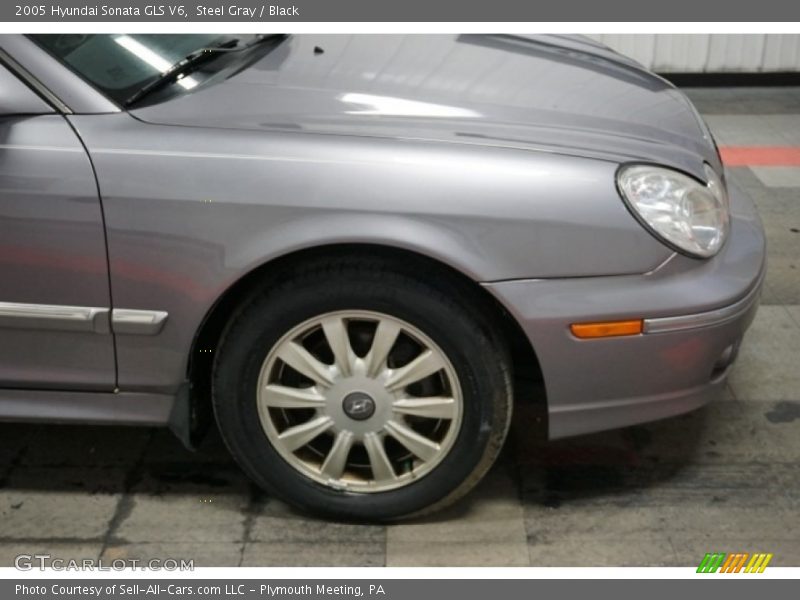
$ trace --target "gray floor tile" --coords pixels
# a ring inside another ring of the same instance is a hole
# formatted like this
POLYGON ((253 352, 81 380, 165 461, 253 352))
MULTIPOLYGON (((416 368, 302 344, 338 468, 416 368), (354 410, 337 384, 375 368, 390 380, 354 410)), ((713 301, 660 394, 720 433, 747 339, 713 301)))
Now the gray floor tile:
POLYGON ((667 537, 663 536, 659 539, 626 539, 622 540, 606 539, 601 540, 591 537, 583 539, 573 538, 562 540, 533 543, 529 546, 530 564, 535 567, 608 567, 673 566, 677 564, 678 560, 667 537))
POLYGON ((476 490, 453 507, 431 516, 423 521, 393 525, 387 527, 387 566, 527 566, 529 559, 527 550, 522 508, 516 490, 516 483, 503 468, 492 471, 476 490))
POLYGON ((765 187, 763 183, 757 178, 750 167, 744 166, 726 166, 725 170, 729 185, 735 185, 742 189, 756 200, 755 195, 762 194, 771 195, 771 190, 765 187))
POLYGON ((797 113, 791 114, 778 114, 765 116, 772 128, 782 131, 785 140, 791 145, 796 145, 800 144, 800 117, 797 113))
POLYGON ((795 198, 796 192, 785 189, 775 189, 754 194, 765 230, 767 238, 767 273, 766 284, 774 297, 770 302, 768 297, 761 298, 763 304, 800 304, 800 198, 795 198))
MULTIPOLYGON (((786 308, 790 316, 797 325, 800 326, 800 305, 790 305, 785 307, 786 308)), ((798 393, 797 396, 800 397, 800 393, 798 393)))
POLYGON ((762 290, 760 301, 761 306, 774 305, 778 305, 782 304, 781 300, 776 291, 772 287, 771 282, 765 280, 762 290))
MULTIPOLYGON (((750 168, 757 177, 765 186, 775 188, 800 188, 800 173, 800 167, 790 166, 755 166, 750 168)), ((797 191, 800 195, 800 189, 797 191)))
POLYGON ((695 464, 716 463, 745 463, 775 461, 800 463, 800 419, 790 420, 796 408, 800 413, 800 401, 787 408, 784 403, 746 402, 718 402, 683 417, 637 427, 641 446, 640 451, 642 458, 695 464))
POLYGON ((243 542, 245 534, 246 511, 250 502, 249 485, 240 472, 233 470, 214 470, 208 469, 181 469, 148 473, 142 482, 136 485, 125 500, 126 506, 113 532, 113 539, 128 542, 184 542, 188 543, 219 542, 243 542))
POLYGON ((259 513, 253 517, 250 525, 248 541, 260 543, 301 544, 328 543, 334 544, 344 542, 362 544, 384 544, 386 535, 385 527, 381 525, 343 523, 315 518, 298 512, 277 500, 269 500, 259 513))
POLYGON ((786 254, 779 254, 775 237, 769 242, 773 245, 768 260, 769 265, 765 282, 768 287, 768 293, 762 296, 762 305, 773 304, 777 305, 796 304, 800 303, 800 263, 797 257, 786 254))
POLYGON ((339 542, 310 543, 306 542, 296 543, 271 542, 267 543, 249 543, 245 546, 242 567, 264 567, 275 566, 292 567, 311 566, 316 567, 385 566, 385 553, 383 544, 375 543, 353 543, 343 540, 339 542))
POLYGON ((131 542, 221 542, 242 541, 244 537, 245 523, 242 503, 238 498, 223 497, 207 503, 193 495, 181 496, 170 496, 159 497, 137 496, 133 498, 130 514, 115 532, 114 538, 131 542))
POLYGON ((677 493, 658 498, 644 492, 640 495, 627 491, 619 494, 615 500, 563 500, 557 508, 532 504, 526 508, 526 524, 530 543, 555 543, 576 540, 594 539, 598 541, 611 540, 663 541, 666 536, 692 536, 701 532, 710 540, 737 536, 750 539, 780 539, 788 541, 798 540, 797 511, 788 507, 786 501, 776 508, 773 498, 780 491, 773 489, 770 494, 752 494, 758 501, 743 505, 730 501, 731 491, 708 491, 708 497, 682 501, 677 493))
POLYGON ((306 514, 302 514, 281 502, 269 499, 251 519, 248 532, 248 542, 244 550, 243 566, 383 566, 385 562, 386 528, 381 525, 343 523, 315 518, 306 514))
POLYGON ((784 306, 761 306, 752 326, 746 335, 737 363, 733 369, 729 380, 736 397, 742 400, 765 401, 772 402, 797 398, 800 387, 800 369, 797 368, 800 355, 800 329, 784 306))
POLYGON ((706 115, 704 118, 712 132, 717 142, 721 146, 773 145, 782 145, 784 140, 779 131, 774 131, 770 128, 762 115, 751 115, 706 115))
POLYGON ((0 489, 0 540, 38 540, 61 539, 65 541, 88 540, 99 540, 104 536, 121 497, 125 472, 115 469, 93 469, 61 468, 55 469, 29 468, 15 470, 11 475, 5 488, 0 489))
MULTIPOLYGON (((526 468, 521 471, 523 495, 526 507, 559 508, 563 506, 598 506, 615 505, 650 506, 691 503, 700 497, 700 501, 716 501, 713 496, 718 493, 729 505, 746 506, 756 503, 756 497, 779 490, 800 489, 800 474, 793 475, 793 461, 771 462, 767 459, 750 461, 735 460, 700 463, 683 460, 676 455, 656 454, 647 446, 641 452, 640 463, 628 465, 608 464, 588 458, 576 459, 572 461, 526 468)), ((790 502, 785 497, 773 499, 788 509, 790 502)))
POLYGON ((508 543, 493 541, 482 542, 474 541, 456 543, 445 541, 425 541, 419 544, 409 540, 393 542, 387 545, 387 566, 394 567, 506 567, 529 566, 530 562, 526 545, 518 540, 518 535, 508 543))
MULTIPOLYGON (((735 178, 736 182, 744 182, 743 188, 755 203, 762 218, 766 216, 778 216, 789 221, 795 220, 800 214, 800 208, 798 208, 798 200, 800 196, 797 189, 771 188, 765 185, 755 174, 752 167, 729 169, 730 176, 735 178)), ((765 225, 769 226, 777 224, 765 220, 765 225)))
POLYGON ((726 400, 682 417, 627 430, 636 458, 622 462, 609 453, 597 455, 575 453, 552 456, 540 464, 531 464, 521 470, 526 526, 533 564, 594 565, 673 564, 664 550, 666 540, 697 538, 712 540, 735 537, 752 540, 775 539, 789 544, 800 537, 800 472, 796 469, 800 412, 785 408, 781 403, 752 403, 726 400), (630 548, 641 548, 641 553, 630 553, 630 548))
POLYGON ((704 117, 719 145, 742 146, 762 145, 767 146, 780 146, 793 145, 797 143, 797 137, 792 133, 800 127, 800 115, 794 114, 767 115, 763 114, 730 115, 708 114, 704 117))
POLYGON ((800 304, 800 188, 770 188, 763 184, 750 168, 735 168, 728 170, 728 175, 732 183, 742 188, 755 202, 763 223, 767 239, 767 260, 768 268, 765 288, 762 297, 762 304, 800 304))

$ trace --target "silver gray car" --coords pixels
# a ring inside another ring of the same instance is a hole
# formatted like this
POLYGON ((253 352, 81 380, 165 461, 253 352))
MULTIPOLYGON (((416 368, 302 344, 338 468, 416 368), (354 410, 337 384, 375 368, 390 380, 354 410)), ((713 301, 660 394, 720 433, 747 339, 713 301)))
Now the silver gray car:
POLYGON ((765 238, 752 201, 729 185, 710 132, 686 97, 663 79, 599 44, 574 36, 0 35, 0 419, 169 426, 190 447, 214 421, 238 463, 263 489, 304 509, 336 518, 390 520, 426 512, 455 501, 479 481, 503 447, 515 402, 545 405, 550 439, 647 422, 700 407, 721 389, 756 309, 765 270, 765 238), (518 386, 535 378, 541 386, 518 386))

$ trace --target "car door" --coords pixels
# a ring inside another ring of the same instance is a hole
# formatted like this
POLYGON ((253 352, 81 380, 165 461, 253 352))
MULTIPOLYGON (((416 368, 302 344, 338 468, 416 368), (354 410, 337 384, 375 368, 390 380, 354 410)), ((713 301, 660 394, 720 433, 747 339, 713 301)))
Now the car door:
POLYGON ((79 138, 65 119, 0 62, 0 388, 76 390, 114 390, 116 380, 114 345, 109 323, 110 299, 108 268, 102 210, 92 166, 79 138))

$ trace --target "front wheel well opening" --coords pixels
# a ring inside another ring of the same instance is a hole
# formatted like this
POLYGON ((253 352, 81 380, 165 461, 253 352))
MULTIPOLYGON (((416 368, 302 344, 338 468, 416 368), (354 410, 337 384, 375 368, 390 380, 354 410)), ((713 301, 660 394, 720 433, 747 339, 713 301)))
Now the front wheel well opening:
POLYGON ((214 357, 225 328, 240 307, 246 305, 250 297, 267 287, 292 278, 297 270, 323 262, 347 262, 368 260, 399 271, 432 280, 475 303, 474 308, 489 318, 509 347, 513 368, 515 405, 533 406, 533 411, 546 415, 546 399, 540 365, 534 349, 518 323, 498 300, 479 284, 463 273, 444 263, 408 250, 369 244, 349 244, 311 248, 288 254, 261 265, 245 275, 228 288, 206 315, 194 339, 188 363, 187 377, 191 387, 192 440, 198 441, 213 422, 213 412, 211 406, 211 382, 214 357))

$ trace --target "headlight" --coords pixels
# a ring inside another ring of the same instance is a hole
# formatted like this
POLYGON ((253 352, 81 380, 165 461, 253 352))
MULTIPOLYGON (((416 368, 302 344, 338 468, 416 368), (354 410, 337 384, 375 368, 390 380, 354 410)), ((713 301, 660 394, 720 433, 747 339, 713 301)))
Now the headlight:
POLYGON ((706 184, 672 169, 648 165, 624 166, 617 174, 618 186, 624 199, 634 215, 661 241, 679 251, 697 257, 709 257, 715 255, 724 243, 729 231, 729 210, 727 194, 724 184, 711 167, 705 165, 706 184))

